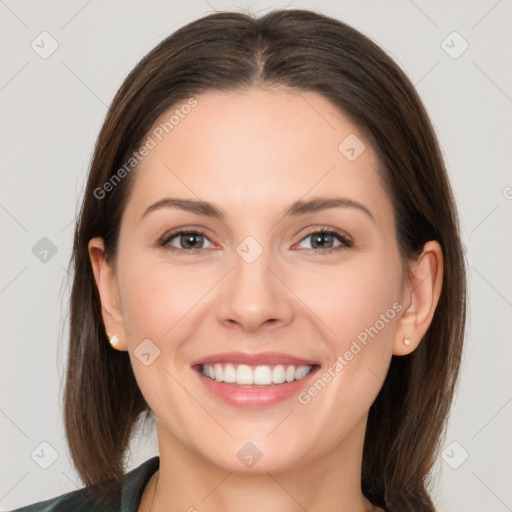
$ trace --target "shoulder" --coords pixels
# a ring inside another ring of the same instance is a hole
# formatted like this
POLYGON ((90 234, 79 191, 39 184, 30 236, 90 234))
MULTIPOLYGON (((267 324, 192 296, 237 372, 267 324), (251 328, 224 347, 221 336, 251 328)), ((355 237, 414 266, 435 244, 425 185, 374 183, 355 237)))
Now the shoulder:
POLYGON ((31 504, 8 512, 107 512, 131 512, 136 512, 144 489, 148 481, 159 466, 159 457, 155 456, 135 468, 125 475, 121 483, 107 488, 109 497, 99 502, 88 487, 69 492, 47 500, 31 504))
POLYGON ((78 512, 88 510, 94 505, 84 492, 81 490, 74 491, 43 501, 38 502, 12 511, 11 512, 58 512, 76 511, 78 512))

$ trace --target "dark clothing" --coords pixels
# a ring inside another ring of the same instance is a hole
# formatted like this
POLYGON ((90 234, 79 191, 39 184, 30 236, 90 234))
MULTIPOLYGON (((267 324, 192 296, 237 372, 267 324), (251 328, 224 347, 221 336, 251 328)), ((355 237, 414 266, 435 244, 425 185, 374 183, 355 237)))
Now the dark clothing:
POLYGON ((132 470, 125 475, 120 486, 112 486, 112 497, 99 503, 94 500, 85 488, 63 494, 54 498, 36 503, 11 511, 12 512, 131 512, 137 512, 143 492, 151 477, 159 469, 159 456, 155 456, 132 470))

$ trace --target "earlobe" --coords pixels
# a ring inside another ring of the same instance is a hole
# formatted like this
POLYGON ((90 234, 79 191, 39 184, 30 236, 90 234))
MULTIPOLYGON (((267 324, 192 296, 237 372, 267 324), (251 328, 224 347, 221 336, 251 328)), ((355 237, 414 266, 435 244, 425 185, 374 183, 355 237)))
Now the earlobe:
POLYGON ((105 257, 104 243, 102 238, 94 238, 89 241, 88 248, 90 260, 97 289, 100 296, 102 316, 106 332, 106 337, 114 349, 123 351, 127 351, 124 322, 119 297, 119 293, 115 271, 105 257))
POLYGON ((415 262, 411 263, 409 276, 405 283, 402 303, 407 308, 399 320, 397 326, 393 348, 393 355, 407 355, 417 348, 431 323, 441 294, 443 277, 443 256, 440 244, 436 241, 429 241, 425 245, 421 254, 415 262))

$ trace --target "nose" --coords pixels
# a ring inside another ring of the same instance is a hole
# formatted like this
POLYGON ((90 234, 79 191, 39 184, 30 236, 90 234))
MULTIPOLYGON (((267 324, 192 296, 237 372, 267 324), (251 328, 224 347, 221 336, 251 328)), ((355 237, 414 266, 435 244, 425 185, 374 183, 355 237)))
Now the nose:
POLYGON ((268 255, 269 251, 265 251, 254 261, 249 263, 237 254, 234 254, 234 267, 228 274, 221 285, 217 311, 218 320, 227 327, 232 329, 237 328, 247 333, 254 333, 263 328, 276 329, 280 326, 289 324, 293 318, 293 301, 294 295, 276 266, 268 255))

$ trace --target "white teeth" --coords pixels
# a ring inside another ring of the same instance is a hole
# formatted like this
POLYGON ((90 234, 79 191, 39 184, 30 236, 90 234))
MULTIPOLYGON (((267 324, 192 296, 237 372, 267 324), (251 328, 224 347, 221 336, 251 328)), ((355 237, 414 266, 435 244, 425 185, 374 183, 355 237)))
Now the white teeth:
POLYGON ((279 384, 284 383, 285 379, 285 370, 283 365, 278 365, 273 368, 272 375, 272 380, 274 383, 279 384))
POLYGON ((282 365, 271 366, 267 365, 263 365, 252 367, 245 364, 238 365, 217 363, 213 365, 203 364, 202 374, 206 377, 219 382, 241 385, 251 385, 266 386, 274 384, 281 384, 285 382, 291 382, 302 379, 308 375, 312 369, 312 365, 297 366, 291 365, 286 366, 282 365))
POLYGON ((216 364, 214 365, 215 373, 215 380, 219 381, 223 381, 223 370, 222 365, 218 364, 216 364))
POLYGON ((253 374, 252 369, 247 365, 241 364, 237 366, 236 375, 236 383, 244 385, 253 385, 253 374))
POLYGON ((253 372, 253 383, 257 385, 268 385, 272 384, 272 371, 270 366, 257 366, 253 372))
POLYGON ((226 364, 224 367, 223 381, 227 383, 235 383, 236 381, 236 371, 235 367, 231 364, 226 364))
POLYGON ((295 371, 295 380, 299 380, 303 378, 309 373, 310 369, 309 367, 305 366, 299 366, 295 371))

